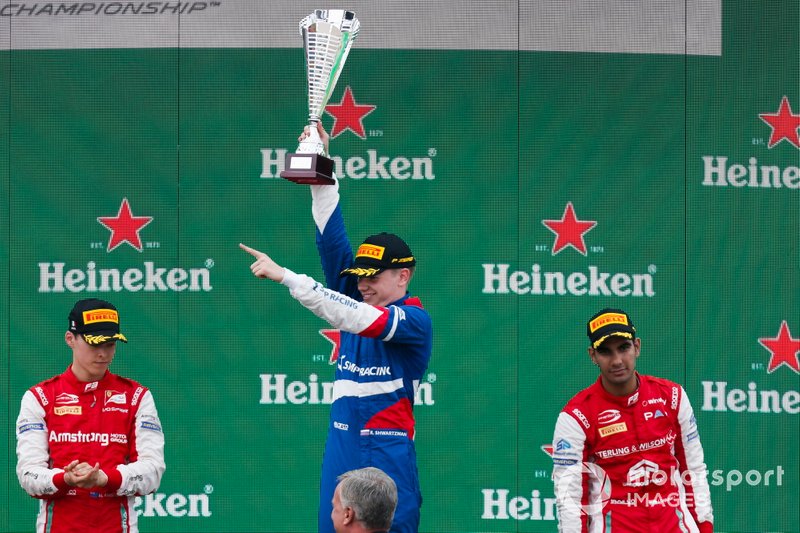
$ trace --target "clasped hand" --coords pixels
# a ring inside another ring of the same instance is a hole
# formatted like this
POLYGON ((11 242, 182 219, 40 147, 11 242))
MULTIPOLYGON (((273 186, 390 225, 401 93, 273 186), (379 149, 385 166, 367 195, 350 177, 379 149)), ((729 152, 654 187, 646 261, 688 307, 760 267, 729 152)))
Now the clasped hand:
POLYGON ((65 474, 63 479, 67 485, 88 489, 96 487, 102 487, 106 485, 108 481, 108 477, 99 467, 99 462, 93 466, 85 462, 81 462, 74 460, 64 467, 65 474))

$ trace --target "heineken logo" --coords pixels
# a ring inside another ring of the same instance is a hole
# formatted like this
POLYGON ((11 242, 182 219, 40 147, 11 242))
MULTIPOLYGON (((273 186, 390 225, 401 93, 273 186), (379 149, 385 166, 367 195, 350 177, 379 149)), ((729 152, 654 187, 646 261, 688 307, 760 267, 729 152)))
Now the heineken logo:
MULTIPOLYGON (((212 292, 211 272, 216 262, 208 257, 202 264, 188 268, 160 265, 153 261, 145 261, 134 265, 130 264, 120 267, 107 267, 92 259, 81 265, 74 265, 62 260, 47 260, 38 262, 38 293, 79 293, 134 292, 212 292)), ((125 244, 139 251, 160 249, 160 243, 156 241, 143 241, 139 233, 155 219, 151 216, 134 215, 128 198, 123 197, 116 216, 99 216, 95 219, 110 232, 108 243, 90 242, 90 249, 95 250, 105 249, 108 254, 125 244)))
MULTIPOLYGON (((548 270, 547 266, 539 263, 533 263, 530 268, 516 269, 507 261, 481 263, 483 271, 483 285, 481 290, 482 294, 506 294, 548 296, 606 296, 629 297, 652 297, 656 294, 654 284, 658 266, 650 263, 644 272, 633 272, 605 271, 596 265, 579 266, 568 270, 548 270)), ((560 219, 541 219, 542 224, 555 235, 552 246, 543 243, 533 245, 534 252, 548 252, 553 257, 569 247, 583 256, 605 252, 605 245, 586 245, 585 235, 598 225, 596 220, 584 220, 579 217, 572 201, 567 201, 560 219)))
MULTIPOLYGON (((725 155, 701 155, 703 166, 702 186, 727 187, 757 189, 785 189, 796 190, 800 189, 800 167, 796 164, 782 165, 773 161, 763 162, 753 156, 743 160, 734 160, 725 155)), ((758 114, 758 118, 772 129, 767 142, 762 138, 752 138, 752 145, 757 146, 766 144, 767 148, 771 150, 782 145, 790 145, 800 149, 800 115, 793 112, 788 97, 783 95, 777 111, 758 114)), ((789 154, 789 160, 796 161, 796 152, 789 154)))
MULTIPOLYGON (((379 154, 375 149, 368 149, 364 155, 356 155, 346 158, 339 156, 330 156, 334 163, 334 170, 338 178, 396 180, 435 180, 434 159, 438 150, 434 148, 430 148, 427 155, 415 157, 398 156, 392 157, 379 154)), ((284 170, 287 149, 279 149, 265 148, 260 150, 262 155, 262 165, 261 178, 278 178, 280 173, 284 170)))
MULTIPOLYGON (((729 411, 739 413, 763 414, 768 413, 780 413, 792 415, 800 414, 800 391, 795 389, 781 390, 764 388, 755 381, 749 382, 746 389, 732 386, 726 381, 702 381, 703 391, 702 411, 729 411)), ((785 367, 789 371, 800 374, 800 338, 793 338, 787 320, 782 320, 777 333, 774 337, 762 337, 757 339, 759 344, 769 352, 769 363, 751 363, 751 370, 759 372, 765 370, 767 374, 772 374, 785 367)))

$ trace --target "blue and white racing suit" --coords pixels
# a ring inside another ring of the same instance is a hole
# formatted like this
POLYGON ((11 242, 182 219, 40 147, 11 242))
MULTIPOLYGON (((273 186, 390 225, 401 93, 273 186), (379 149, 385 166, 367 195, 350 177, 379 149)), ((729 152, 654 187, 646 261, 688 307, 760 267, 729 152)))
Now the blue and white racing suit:
POLYGON ((352 265, 354 257, 339 208, 338 182, 331 186, 312 186, 312 211, 317 229, 317 244, 328 288, 306 276, 287 271, 283 282, 300 303, 341 331, 339 356, 336 362, 333 400, 323 461, 320 493, 319 532, 334 533, 331 519, 332 499, 339 475, 350 470, 370 466, 379 468, 392 477, 398 487, 398 504, 391 532, 417 532, 422 500, 418 478, 414 440, 415 423, 413 413, 415 393, 426 371, 432 350, 432 328, 430 316, 418 300, 407 295, 385 307, 370 306, 362 301, 355 276, 339 277, 342 270, 352 265))

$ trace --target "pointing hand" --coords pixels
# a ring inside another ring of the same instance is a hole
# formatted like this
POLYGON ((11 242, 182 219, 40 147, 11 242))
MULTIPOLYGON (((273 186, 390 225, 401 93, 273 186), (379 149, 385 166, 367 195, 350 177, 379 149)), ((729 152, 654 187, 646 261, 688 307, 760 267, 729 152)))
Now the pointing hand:
POLYGON ((241 249, 254 257, 255 261, 251 264, 250 268, 254 275, 259 278, 267 278, 273 281, 280 282, 283 280, 285 269, 276 263, 266 254, 243 244, 239 243, 241 249))

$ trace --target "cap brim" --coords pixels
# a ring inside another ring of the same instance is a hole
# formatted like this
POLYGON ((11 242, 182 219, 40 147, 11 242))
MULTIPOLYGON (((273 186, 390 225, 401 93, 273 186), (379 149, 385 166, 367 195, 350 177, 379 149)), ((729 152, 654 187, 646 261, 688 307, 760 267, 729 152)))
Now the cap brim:
POLYGON ((619 331, 615 331, 607 334, 601 337, 592 343, 592 347, 596 349, 597 348, 610 337, 614 336, 618 336, 633 340, 635 338, 634 334, 629 332, 619 331))
POLYGON ((108 342, 117 341, 128 342, 126 337, 122 333, 116 332, 94 332, 90 333, 83 333, 81 334, 88 345, 97 346, 108 342))
POLYGON ((385 269, 369 267, 363 267, 353 266, 345 269, 340 272, 340 277, 347 275, 351 275, 368 278, 373 277, 381 273, 385 269))

